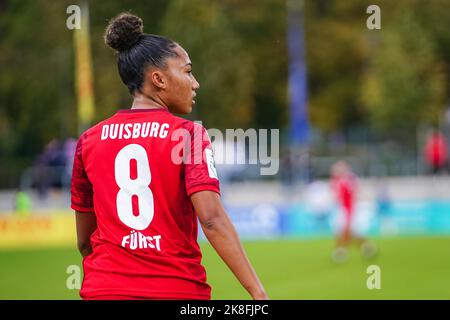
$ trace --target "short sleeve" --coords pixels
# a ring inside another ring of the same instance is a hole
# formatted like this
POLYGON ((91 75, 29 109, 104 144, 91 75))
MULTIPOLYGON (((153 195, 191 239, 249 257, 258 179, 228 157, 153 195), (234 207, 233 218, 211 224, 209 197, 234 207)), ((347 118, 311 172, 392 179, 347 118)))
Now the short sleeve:
POLYGON ((200 191, 212 191, 220 194, 220 186, 218 177, 214 162, 212 145, 207 132, 204 127, 196 123, 190 123, 193 125, 189 127, 190 141, 190 148, 187 156, 185 159, 185 177, 186 189, 188 196, 200 191))
POLYGON ((93 190, 92 185, 87 176, 83 162, 82 151, 83 142, 85 138, 85 135, 82 135, 78 141, 75 153, 73 167, 71 183, 71 209, 81 212, 94 212, 93 197, 93 190))

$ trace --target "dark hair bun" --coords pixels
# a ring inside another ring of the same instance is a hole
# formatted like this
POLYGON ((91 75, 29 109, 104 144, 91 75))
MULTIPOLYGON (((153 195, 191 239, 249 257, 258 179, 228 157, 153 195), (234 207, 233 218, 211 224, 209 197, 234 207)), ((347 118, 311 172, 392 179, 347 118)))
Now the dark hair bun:
POLYGON ((138 41, 140 37, 143 33, 143 23, 142 19, 137 16, 133 15, 129 13, 121 13, 116 17, 112 19, 106 29, 104 37, 105 43, 109 46, 118 51, 124 51, 129 49, 138 41))

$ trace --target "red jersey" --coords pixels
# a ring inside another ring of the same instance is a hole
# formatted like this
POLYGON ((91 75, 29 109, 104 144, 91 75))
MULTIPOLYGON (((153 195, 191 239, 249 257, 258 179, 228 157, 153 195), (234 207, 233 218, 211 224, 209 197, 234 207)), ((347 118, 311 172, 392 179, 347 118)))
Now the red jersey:
POLYGON ((82 212, 96 212, 97 228, 91 237, 92 253, 83 259, 84 278, 80 294, 82 298, 122 295, 158 299, 210 299, 211 288, 206 282, 206 272, 201 263, 202 256, 197 240, 197 217, 190 199, 193 193, 204 190, 219 192, 219 183, 214 165, 210 140, 205 130, 201 125, 175 116, 163 109, 121 110, 111 117, 86 131, 79 139, 74 160, 71 193, 71 209, 82 212))
POLYGON ((333 177, 332 182, 332 187, 340 204, 344 209, 347 219, 352 215, 354 206, 355 199, 356 185, 356 178, 352 173, 347 175, 343 175, 338 177, 333 177))
POLYGON ((445 165, 447 161, 447 146, 444 135, 440 133, 434 133, 429 139, 426 145, 425 154, 426 152, 426 158, 430 165, 436 167, 440 167, 445 165))

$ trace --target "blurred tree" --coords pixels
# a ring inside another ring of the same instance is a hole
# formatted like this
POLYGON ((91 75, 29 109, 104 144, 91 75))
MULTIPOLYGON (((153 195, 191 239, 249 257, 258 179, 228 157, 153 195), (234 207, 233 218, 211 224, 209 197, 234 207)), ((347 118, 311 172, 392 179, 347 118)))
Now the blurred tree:
MULTIPOLYGON (((368 31, 366 25, 368 0, 305 0, 306 54, 310 119, 314 127, 323 132, 331 133, 353 127, 371 125, 388 134, 399 132, 407 133, 419 123, 436 123, 442 114, 442 109, 449 100, 450 84, 450 2, 446 0, 380 0, 382 30, 368 31)), ((246 127, 285 128, 288 122, 287 85, 286 0, 168 0, 134 1, 112 0, 107 2, 90 1, 91 42, 94 72, 94 82, 96 109, 95 122, 113 114, 118 108, 129 108, 132 99, 119 77, 114 52, 103 43, 103 33, 108 21, 122 11, 130 11, 144 18, 144 32, 166 35, 173 38, 187 49, 194 64, 194 72, 201 85, 193 118, 201 118, 208 127, 246 127)), ((77 124, 74 76, 73 32, 66 28, 66 8, 74 1, 22 0, 0 0, 0 187, 17 185, 20 174, 52 138, 60 138, 77 135, 77 124)))
POLYGON ((198 103, 194 107, 193 117, 200 116, 207 126, 220 128, 233 127, 248 127, 253 116, 253 102, 252 98, 254 77, 253 70, 249 54, 243 48, 243 44, 239 36, 233 31, 233 26, 225 14, 219 2, 204 0, 173 0, 168 7, 162 27, 162 33, 180 43, 189 52, 193 65, 193 72, 200 84, 200 89, 198 93, 198 103))
POLYGON ((439 0, 421 1, 415 0, 416 2, 415 16, 417 20, 427 31, 429 38, 433 43, 434 53, 439 61, 438 64, 439 71, 444 78, 445 75, 445 96, 447 107, 450 107, 450 37, 450 1, 444 0, 439 0))
MULTIPOLYGON (((0 187, 12 187, 18 185, 21 174, 26 167, 31 165, 38 154, 43 150, 45 145, 54 138, 77 137, 77 116, 74 81, 73 31, 66 28, 66 9, 74 1, 22 0, 2 0, 0 5, 0 133, 2 137, 0 143, 0 187)), ((130 5, 119 1, 100 2, 90 1, 91 35, 94 63, 94 84, 96 99, 96 122, 110 115, 119 108, 128 108, 132 100, 126 89, 121 83, 117 71, 114 54, 103 44, 103 33, 109 19, 121 12, 130 10, 143 16, 147 28, 157 33, 159 19, 156 17, 162 16, 165 9, 166 0, 154 0, 149 3, 137 2, 130 5)))
POLYGON ((103 36, 107 25, 109 21, 120 13, 126 11, 140 16, 144 22, 144 32, 158 34, 160 31, 160 24, 166 10, 169 1, 163 0, 154 0, 150 1, 109 1, 105 2, 95 1, 90 1, 91 29, 92 52, 94 69, 94 81, 96 100, 96 123, 113 114, 119 109, 129 108, 132 102, 132 98, 126 87, 122 82, 118 73, 117 64, 116 53, 104 43, 103 36))
POLYGON ((20 173, 25 165, 29 165, 34 157, 51 138, 60 136, 70 132, 70 123, 64 121, 59 97, 63 96, 65 91, 70 97, 72 88, 63 87, 71 82, 61 81, 61 77, 70 66, 67 61, 70 56, 61 44, 64 40, 65 22, 65 8, 62 3, 46 1, 24 1, 11 0, 2 2, 0 16, 0 32, 1 36, 0 47, 0 63, 1 67, 0 78, 0 114, 2 126, 2 137, 0 145, 0 152, 1 162, 8 166, 0 166, 0 177, 3 185, 17 185, 20 173))
MULTIPOLYGON (((393 133, 411 135, 419 123, 438 124, 443 110, 445 94, 445 77, 441 63, 435 53, 435 47, 427 31, 423 28, 415 17, 412 11, 406 9, 398 12, 397 16, 386 26, 380 35, 379 42, 373 48, 368 68, 364 78, 363 87, 361 94, 361 99, 369 114, 369 118, 376 128, 393 133)), ((413 142, 416 136, 413 134, 413 142)))
POLYGON ((244 45, 241 49, 246 51, 251 58, 254 88, 252 93, 253 105, 253 116, 249 125, 258 128, 282 128, 288 126, 288 90, 287 86, 288 74, 288 63, 286 37, 287 25, 287 9, 285 1, 273 0, 222 0, 226 14, 232 23, 237 35, 241 38, 244 45))
POLYGON ((364 120, 364 112, 359 106, 357 94, 360 88, 360 78, 367 52, 363 37, 365 25, 365 14, 366 6, 364 1, 355 0, 343 1, 336 1, 307 1, 305 6, 306 12, 305 20, 306 24, 307 57, 309 81, 309 91, 310 99, 309 103, 310 119, 315 127, 326 132, 331 132, 348 127, 356 122, 364 120))

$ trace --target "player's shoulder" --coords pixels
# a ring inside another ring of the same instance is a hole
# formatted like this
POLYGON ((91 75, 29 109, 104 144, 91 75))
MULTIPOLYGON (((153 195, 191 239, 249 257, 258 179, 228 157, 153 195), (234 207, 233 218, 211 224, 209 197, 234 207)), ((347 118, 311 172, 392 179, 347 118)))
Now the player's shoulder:
POLYGON ((193 132, 198 130, 202 131, 206 129, 205 128, 202 123, 201 121, 194 121, 177 116, 173 115, 172 115, 176 127, 181 128, 182 128, 189 131, 189 132, 193 132))
POLYGON ((89 128, 82 133, 79 138, 79 141, 83 141, 93 136, 93 134, 99 131, 100 129, 100 132, 104 124, 108 123, 109 121, 112 117, 110 117, 106 119, 101 121, 94 125, 89 128))
POLYGON ((174 124, 177 126, 186 128, 192 126, 193 122, 191 120, 183 118, 182 117, 171 114, 170 114, 174 124))

